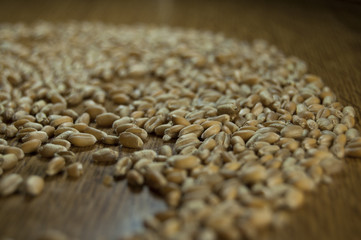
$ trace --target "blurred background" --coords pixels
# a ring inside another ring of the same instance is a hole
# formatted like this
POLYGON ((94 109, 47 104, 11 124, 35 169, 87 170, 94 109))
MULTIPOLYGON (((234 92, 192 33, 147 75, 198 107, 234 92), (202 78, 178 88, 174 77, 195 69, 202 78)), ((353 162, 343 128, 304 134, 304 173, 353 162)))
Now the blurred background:
MULTIPOLYGON (((99 21, 117 24, 131 24, 140 23, 201 29, 224 33, 228 37, 246 40, 264 39, 276 46, 288 55, 294 55, 306 61, 310 72, 321 76, 336 94, 343 104, 352 104, 358 111, 358 121, 357 128, 360 129, 361 95, 361 0, 332 0, 326 1, 312 0, 255 0, 251 1, 235 0, 100 0, 14 0, 8 1, 0 0, 0 23, 9 22, 33 22, 39 20, 58 22, 74 20, 83 21, 99 21)), ((303 208, 293 213, 290 225, 281 231, 271 233, 268 237, 272 239, 358 239, 361 234, 361 189, 361 164, 359 159, 349 160, 344 173, 336 177, 332 185, 319 187, 316 192, 307 196, 307 202, 303 208)), ((102 239, 98 236, 104 236, 108 239, 130 229, 137 230, 141 225, 141 219, 136 217, 136 209, 128 215, 129 223, 112 217, 100 218, 96 228, 89 230, 90 239, 102 239), (116 221, 123 221, 123 226, 116 221)), ((107 206, 111 209, 132 209, 132 197, 121 192, 118 197, 123 197, 119 206, 107 206)), ((148 205, 150 200, 147 196, 137 199, 138 204, 148 205)), ((6 226, 6 216, 0 216, 0 238, 2 226, 6 226)), ((82 230, 73 228, 71 232, 78 236, 82 230)), ((99 207, 105 207, 107 202, 99 203, 99 207)), ((21 229, 27 233, 32 229, 21 229)), ((62 224, 63 219, 59 218, 58 223, 62 224)))

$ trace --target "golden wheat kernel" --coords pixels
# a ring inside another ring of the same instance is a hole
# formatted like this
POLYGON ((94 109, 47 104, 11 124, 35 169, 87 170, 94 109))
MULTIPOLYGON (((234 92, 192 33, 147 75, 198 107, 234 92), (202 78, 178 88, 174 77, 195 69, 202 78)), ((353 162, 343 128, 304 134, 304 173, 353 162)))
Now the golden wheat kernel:
POLYGON ((185 134, 193 133, 197 135, 198 138, 202 133, 203 133, 204 129, 201 125, 197 124, 193 124, 185 127, 181 130, 180 129, 179 136, 187 135, 185 134))
POLYGON ((355 107, 349 106, 345 106, 342 111, 343 114, 345 115, 349 115, 353 117, 357 116, 356 115, 356 112, 354 108, 355 107))
POLYGON ((85 110, 86 113, 87 111, 88 115, 89 113, 90 119, 94 119, 99 115, 106 112, 105 108, 102 106, 94 105, 90 105, 92 106, 88 106, 85 110))
POLYGON ((118 120, 120 117, 117 115, 113 113, 102 113, 96 117, 95 121, 98 127, 111 127, 113 125, 114 121, 118 120))
POLYGON ((83 175, 83 167, 82 163, 76 162, 74 163, 73 163, 66 167, 67 174, 68 176, 73 178, 77 178, 83 175))
POLYGON ((57 136, 58 136, 63 133, 68 131, 75 132, 79 132, 78 130, 72 127, 60 127, 60 126, 54 131, 54 135, 57 136))
POLYGON ((73 145, 79 147, 86 147, 91 146, 95 144, 97 140, 93 135, 86 133, 73 133, 68 137, 68 141, 73 145))
POLYGON ((136 127, 138 128, 132 128, 134 127, 130 128, 129 128, 124 131, 126 132, 130 132, 136 135, 142 139, 144 142, 147 139, 148 135, 148 134, 144 129, 140 128, 136 127))
POLYGON ((211 126, 204 131, 201 136, 202 139, 205 139, 215 135, 220 132, 221 128, 222 127, 218 124, 211 126))
POLYGON ((63 146, 50 143, 47 143, 39 148, 38 151, 42 157, 52 157, 58 152, 63 151, 67 151, 67 149, 63 146))
POLYGON ((133 118, 126 116, 127 117, 122 117, 119 119, 114 121, 112 125, 112 128, 115 129, 120 125, 127 124, 127 123, 131 123, 133 122, 133 118))
POLYGON ((13 125, 8 125, 6 129, 5 134, 7 138, 11 138, 15 137, 18 131, 18 129, 13 125))
POLYGON ((359 147, 346 147, 345 150, 345 155, 348 157, 361 157, 361 146, 359 147))
POLYGON ((150 167, 148 167, 149 165, 145 167, 145 175, 144 173, 145 180, 147 185, 154 189, 160 189, 166 185, 167 183, 167 181, 163 174, 158 171, 157 171, 150 167))
POLYGON ((31 132, 25 135, 22 139, 23 142, 26 142, 34 139, 38 139, 43 143, 47 141, 48 140, 48 136, 46 132, 40 131, 33 131, 35 132, 31 132))
POLYGON ((85 112, 85 113, 82 114, 77 118, 75 122, 76 124, 79 123, 83 123, 87 125, 89 125, 90 121, 90 116, 89 114, 85 112))
POLYGON ((346 134, 346 137, 349 142, 352 139, 354 139, 360 136, 360 134, 358 130, 354 128, 351 128, 347 130, 345 134, 346 134))
POLYGON ((102 139, 102 143, 104 144, 111 145, 118 145, 119 140, 117 136, 109 135, 108 135, 102 139))
POLYGON ((323 159, 320 163, 320 165, 323 169, 326 174, 331 175, 335 173, 336 173, 340 172, 343 168, 344 167, 344 163, 340 160, 337 159, 333 157, 323 159))
POLYGON ((34 128, 39 131, 43 128, 43 125, 39 123, 32 122, 28 122, 24 124, 23 127, 25 128, 29 127, 34 128))
POLYGON ((67 109, 61 112, 63 113, 60 114, 71 117, 73 120, 74 122, 79 116, 79 114, 75 111, 72 109, 67 109))
POLYGON ((19 131, 21 127, 23 127, 24 124, 30 121, 27 119, 20 119, 14 122, 13 123, 14 127, 15 126, 19 131))
POLYGON ((200 164, 200 160, 198 157, 190 155, 174 155, 176 156, 171 156, 168 160, 168 161, 173 167, 181 169, 191 169, 199 165, 200 164))
POLYGON ((5 171, 9 170, 13 168, 17 165, 18 161, 18 159, 16 155, 12 153, 9 154, 1 155, 0 156, 0 167, 5 171))
POLYGON ((126 131, 127 129, 132 128, 138 128, 137 125, 136 125, 132 123, 125 123, 127 124, 123 124, 117 125, 117 126, 115 130, 116 133, 119 134, 126 131))
POLYGON ((3 150, 3 154, 11 154, 11 153, 15 154, 18 159, 19 160, 23 159, 25 155, 24 154, 23 150, 21 148, 9 146, 4 146, 3 150))
POLYGON ((131 158, 134 162, 138 161, 142 159, 146 159, 153 160, 157 155, 157 154, 154 150, 148 149, 144 149, 146 150, 140 150, 135 152, 130 156, 131 158))
POLYGON ((7 140, 0 138, 0 145, 8 145, 8 144, 7 140))
POLYGON ((41 177, 36 175, 32 175, 28 177, 25 182, 25 187, 26 191, 29 195, 36 196, 40 194, 43 190, 44 188, 44 179, 41 177))
POLYGON ((174 115, 172 115, 171 119, 174 125, 183 125, 187 126, 191 125, 191 124, 188 120, 183 117, 174 115))
POLYGON ((55 131, 55 128, 53 126, 48 125, 44 126, 41 130, 43 132, 47 133, 48 137, 49 138, 53 136, 55 131))
POLYGON ((113 102, 117 104, 126 104, 130 101, 130 97, 125 94, 121 93, 117 93, 119 94, 116 94, 113 96, 112 97, 113 102))
POLYGON ((124 132, 119 135, 119 143, 124 147, 130 148, 134 148, 138 149, 143 147, 143 142, 141 138, 134 134, 129 132, 124 132))
POLYGON ((73 124, 71 128, 75 129, 80 132, 83 132, 88 126, 87 124, 83 123, 76 123, 74 124, 73 124))
POLYGON ((163 136, 165 131, 166 130, 171 127, 172 127, 172 124, 163 124, 161 125, 160 125, 154 129, 155 134, 159 136, 163 136))
POLYGON ((200 150, 207 149, 207 150, 211 150, 215 148, 217 144, 215 140, 212 138, 209 138, 205 139, 201 145, 199 147, 200 150))
POLYGON ((96 139, 97 141, 101 141, 103 138, 107 136, 107 135, 104 131, 91 127, 88 126, 88 127, 83 130, 83 132, 89 134, 93 135, 96 139))
POLYGON ((104 148, 99 150, 98 150, 92 154, 92 158, 94 162, 101 163, 113 163, 117 161, 119 154, 118 152, 108 148, 104 148))
POLYGON ((160 148, 159 153, 159 154, 164 155, 168 157, 172 156, 172 148, 168 145, 164 145, 160 148))
POLYGON ((64 158, 62 157, 54 157, 48 164, 47 168, 46 173, 48 176, 52 176, 57 174, 63 170, 64 168, 66 163, 64 158))
POLYGON ((257 166, 253 166, 246 168, 242 169, 240 173, 240 177, 243 182, 248 183, 255 183, 264 180, 266 177, 266 170, 263 166, 259 165, 255 165, 257 166))
POLYGON ((114 176, 117 177, 122 177, 126 175, 127 171, 131 168, 132 164, 132 162, 130 158, 128 157, 123 157, 115 164, 114 171, 114 176))
POLYGON ((58 127, 60 125, 68 122, 73 123, 73 118, 69 116, 62 116, 60 117, 55 119, 50 122, 50 125, 54 127, 58 127))
POLYGON ((295 209, 302 205, 304 200, 304 194, 300 191, 293 188, 290 188, 286 193, 285 198, 285 202, 286 206, 292 209, 295 209))
POLYGON ((68 130, 64 132, 59 134, 59 135, 54 138, 61 139, 68 140, 68 139, 70 136, 71 135, 75 133, 77 133, 77 131, 72 130, 68 130))
POLYGON ((144 178, 138 171, 134 170, 130 170, 127 174, 127 180, 129 185, 134 186, 142 186, 144 183, 144 178))
POLYGON ((202 121, 201 126, 205 129, 206 129, 215 125, 219 125, 221 128, 222 123, 218 121, 212 120, 207 120, 203 122, 202 121))
POLYGON ((282 129, 281 132, 280 131, 282 137, 293 138, 298 138, 302 137, 303 129, 301 126, 295 125, 288 125, 282 129))
POLYGON ((52 139, 51 142, 53 144, 64 146, 67 150, 69 150, 71 146, 71 143, 67 140, 63 139, 59 139, 55 138, 56 139, 52 139))
POLYGON ((16 191, 17 191, 19 187, 23 181, 23 179, 19 174, 13 173, 8 175, 7 175, 0 179, 0 195, 3 196, 7 196, 12 194, 16 191))
POLYGON ((25 154, 27 153, 31 153, 37 151, 39 147, 40 147, 42 142, 40 141, 42 140, 37 139, 33 139, 31 140, 30 140, 26 142, 21 145, 21 148, 25 154))

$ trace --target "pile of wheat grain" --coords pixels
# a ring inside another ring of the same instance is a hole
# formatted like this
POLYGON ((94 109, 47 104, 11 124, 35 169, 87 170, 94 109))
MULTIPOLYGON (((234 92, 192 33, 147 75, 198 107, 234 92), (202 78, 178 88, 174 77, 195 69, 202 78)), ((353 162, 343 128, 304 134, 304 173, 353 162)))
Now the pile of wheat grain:
POLYGON ((305 63, 294 57, 287 57, 275 47, 263 41, 249 43, 226 38, 219 34, 189 30, 143 26, 116 26, 97 23, 69 23, 63 24, 38 23, 31 25, 15 24, 0 24, 0 134, 0 193, 4 196, 24 191, 35 196, 43 191, 44 177, 63 174, 73 178, 79 177, 86 171, 72 150, 100 143, 105 147, 93 153, 93 161, 114 164, 114 176, 106 176, 103 184, 112 185, 114 180, 126 178, 131 187, 146 185, 163 196, 169 208, 145 220, 145 231, 135 235, 130 239, 237 239, 255 236, 258 230, 270 225, 279 226, 284 223, 288 209, 294 209, 302 204, 305 192, 314 190, 317 184, 331 181, 330 175, 342 169, 344 156, 361 157, 361 139, 355 127, 355 110, 350 106, 344 107, 337 101, 334 93, 316 76, 308 74, 305 63), (44 176, 23 177, 11 170, 28 154, 50 159, 44 176), (165 143, 160 149, 141 149, 149 134, 159 136, 165 143), (131 154, 123 153, 106 147, 112 145, 137 149, 131 154))

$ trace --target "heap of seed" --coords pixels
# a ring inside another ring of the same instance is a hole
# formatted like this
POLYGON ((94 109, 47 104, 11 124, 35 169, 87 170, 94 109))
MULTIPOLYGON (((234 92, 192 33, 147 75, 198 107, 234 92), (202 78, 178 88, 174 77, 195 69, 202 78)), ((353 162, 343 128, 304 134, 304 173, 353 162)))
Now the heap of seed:
MULTIPOLYGON (((272 225, 281 226, 286 219, 287 210, 299 207, 303 202, 305 192, 314 190, 317 184, 330 182, 330 175, 342 169, 344 156, 361 157, 361 137, 355 127, 355 110, 352 106, 343 107, 331 90, 323 84, 321 78, 307 73, 306 63, 294 57, 286 57, 276 48, 263 41, 249 43, 228 39, 221 35, 207 32, 143 26, 116 26, 97 23, 71 23, 61 24, 37 23, 32 25, 6 24, 0 25, 0 135, 0 195, 6 196, 19 191, 24 183, 28 194, 37 195, 44 189, 43 177, 31 176, 23 182, 23 177, 11 170, 26 156, 36 156, 49 159, 48 166, 43 175, 48 177, 64 173, 73 178, 83 175, 83 167, 72 150, 81 147, 89 147, 98 143, 136 149, 130 154, 107 149, 97 150, 89 160, 97 164, 114 164, 114 180, 126 178, 130 186, 140 187, 146 185, 164 197, 169 207, 145 221, 146 230, 130 239, 238 239, 255 236, 259 229, 272 225), (158 136, 165 142, 160 149, 142 149, 150 134, 158 136)), ((104 177, 104 185, 113 186, 111 176, 104 177)))

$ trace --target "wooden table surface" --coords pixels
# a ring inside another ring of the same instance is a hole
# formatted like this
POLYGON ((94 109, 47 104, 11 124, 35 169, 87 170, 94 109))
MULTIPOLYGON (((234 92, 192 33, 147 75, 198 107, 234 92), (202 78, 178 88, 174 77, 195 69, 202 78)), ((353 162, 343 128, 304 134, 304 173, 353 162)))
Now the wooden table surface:
MULTIPOLYGON (((126 24, 137 23, 150 23, 210 30, 223 33, 230 37, 249 40, 262 38, 277 46, 288 55, 295 55, 306 61, 309 65, 310 72, 320 75, 324 80, 336 93, 342 103, 354 105, 358 112, 357 128, 360 128, 361 94, 361 2, 357 0, 351 1, 338 1, 334 0, 326 2, 290 1, 212 1, 138 0, 115 1, 91 0, 87 1, 55 0, 57 1, 0 1, 0 22, 27 22, 41 19, 53 21, 76 20, 100 20, 105 22, 126 24)), ((102 185, 102 177, 113 169, 109 166, 97 166, 90 164, 88 151, 78 154, 85 166, 85 175, 77 181, 71 181, 62 176, 47 179, 45 191, 39 198, 31 199, 20 194, 0 199, 0 239, 35 239, 43 229, 57 229, 64 232, 73 239, 117 239, 142 228, 142 219, 161 209, 165 209, 165 203, 146 189, 136 193, 131 191, 123 180, 110 187, 102 185)), ((265 234, 267 239, 292 240, 305 239, 361 239, 361 159, 347 159, 345 170, 334 178, 334 184, 319 186, 314 193, 307 194, 306 205, 291 214, 290 224, 282 229, 265 234)), ((43 174, 46 164, 33 157, 23 160, 14 171, 26 176, 32 174, 43 174)), ((161 145, 161 140, 152 137, 146 144, 146 148, 156 148, 161 145)))

